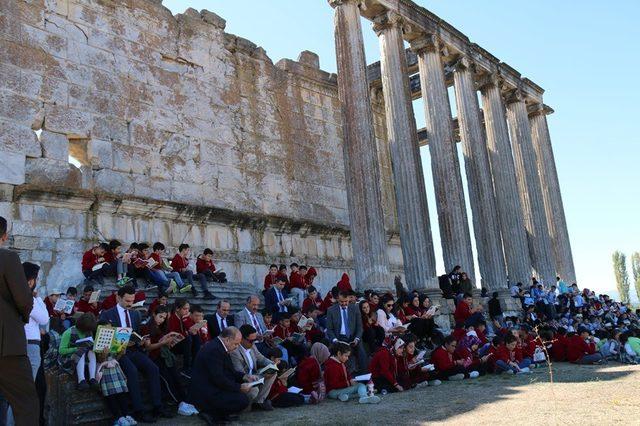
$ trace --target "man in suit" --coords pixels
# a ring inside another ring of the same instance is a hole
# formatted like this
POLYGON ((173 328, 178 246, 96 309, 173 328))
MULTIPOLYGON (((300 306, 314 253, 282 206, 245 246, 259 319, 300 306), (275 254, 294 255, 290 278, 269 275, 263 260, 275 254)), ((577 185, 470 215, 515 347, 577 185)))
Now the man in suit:
POLYGON ((211 340, 219 336, 222 331, 226 328, 230 326, 234 326, 234 320, 232 315, 229 315, 231 308, 230 303, 226 300, 222 300, 217 303, 217 309, 214 315, 206 315, 205 318, 209 327, 209 332, 211 340))
MULTIPOLYGON (((258 370, 268 365, 273 364, 270 360, 261 354, 255 346, 257 335, 256 329, 252 325, 245 324, 240 327, 240 332, 242 336, 241 343, 230 355, 235 369, 245 374, 245 379, 252 377, 257 376, 258 370)), ((257 377, 264 377, 264 384, 260 386, 259 392, 249 395, 253 406, 262 410, 271 411, 273 408, 269 399, 267 399, 272 386, 278 376, 274 373, 257 377)))
POLYGON ((252 326, 256 329, 258 336, 258 341, 255 345, 261 353, 266 354, 268 349, 267 345, 264 341, 267 329, 262 314, 259 312, 260 300, 257 296, 253 295, 247 298, 245 308, 235 314, 235 326, 240 327, 245 324, 248 324, 252 326))
POLYGON ((286 300, 288 297, 288 293, 285 289, 286 281, 283 277, 277 277, 275 283, 265 294, 265 308, 277 318, 278 313, 285 313, 290 312, 291 306, 291 300, 286 300))
MULTIPOLYGON (((367 367, 367 356, 361 341, 363 331, 362 318, 357 304, 349 304, 349 294, 346 292, 340 292, 338 298, 338 304, 335 304, 327 310, 327 336, 331 342, 342 341, 349 344, 353 348, 352 355, 357 356, 358 367, 359 371, 365 371, 367 367)), ((353 371, 353 364, 351 368, 353 371)))
POLYGON ((230 354, 238 347, 241 341, 241 333, 236 327, 230 326, 222 331, 220 335, 200 350, 196 357, 192 371, 192 377, 189 390, 189 400, 200 412, 199 416, 209 425, 217 424, 217 422, 232 420, 233 416, 247 408, 250 403, 249 394, 256 394, 257 390, 244 382, 255 377, 248 377, 243 373, 235 370, 230 354))
MULTIPOLYGON (((29 321, 30 315, 33 305, 33 296, 28 286, 23 267, 17 254, 8 250, 0 248, 0 392, 12 407, 15 421, 17 426, 30 426, 39 424, 39 402, 32 373, 30 362, 27 356, 27 343, 25 335, 25 326, 29 321)), ((8 225, 6 219, 0 216, 0 247, 9 239, 7 231, 8 225)))
MULTIPOLYGON (((160 376, 158 367, 139 346, 128 346, 126 353, 118 360, 126 377, 134 413, 134 417, 138 422, 151 423, 157 421, 158 417, 172 418, 173 414, 168 408, 162 405, 161 394, 160 376), (139 375, 140 371, 147 379, 153 407, 153 414, 144 413, 140 387, 139 375)), ((102 312, 99 319, 107 321, 114 327, 129 327, 138 333, 141 320, 139 312, 130 309, 134 303, 135 295, 135 290, 132 286, 128 285, 119 289, 117 293, 117 305, 113 308, 102 312)), ((146 339, 143 345, 147 344, 146 339)))

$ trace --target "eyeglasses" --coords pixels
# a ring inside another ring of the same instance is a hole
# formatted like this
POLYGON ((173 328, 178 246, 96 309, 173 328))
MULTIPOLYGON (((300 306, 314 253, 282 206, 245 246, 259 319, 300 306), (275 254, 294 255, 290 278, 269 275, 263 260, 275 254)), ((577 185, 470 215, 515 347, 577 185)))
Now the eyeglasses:
POLYGON ((389 308, 394 306, 392 305, 394 304, 386 304, 388 305, 384 305, 389 308))

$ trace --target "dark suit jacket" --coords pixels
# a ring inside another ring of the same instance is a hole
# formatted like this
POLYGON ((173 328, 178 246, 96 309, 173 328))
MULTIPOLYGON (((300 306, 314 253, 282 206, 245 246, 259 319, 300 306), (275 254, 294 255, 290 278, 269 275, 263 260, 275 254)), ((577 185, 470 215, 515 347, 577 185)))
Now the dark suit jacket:
MULTIPOLYGON (((117 327, 126 327, 126 324, 121 324, 120 317, 117 310, 117 306, 110 309, 103 311, 100 315, 100 320, 105 320, 109 322, 112 326, 117 327)), ((141 321, 140 313, 137 311, 129 310, 129 315, 131 323, 131 328, 138 333, 141 321)))
MULTIPOLYGON (((215 313, 210 315, 207 315, 203 318, 207 321, 209 332, 211 339, 213 339, 219 336, 221 332, 217 317, 215 313)), ((227 327, 234 326, 234 319, 233 315, 227 315, 226 319, 227 327)))
MULTIPOLYGON (((279 308, 277 295, 275 289, 275 287, 271 287, 265 294, 265 308, 269 311, 274 314, 279 312, 279 308)), ((288 297, 288 293, 285 289, 281 290, 283 299, 286 299, 288 297)), ((287 312, 289 311, 287 308, 287 312)))
POLYGON ((33 297, 26 280, 20 259, 16 253, 5 249, 0 249, 0 357, 26 355, 26 342, 24 326, 28 322, 33 305, 33 297))
MULTIPOLYGON (((348 343, 357 338, 361 340, 363 331, 362 320, 361 314, 357 304, 350 304, 347 309, 348 322, 347 333, 348 343)), ((331 342, 335 339, 339 339, 341 328, 341 321, 342 323, 340 308, 339 304, 335 304, 327 310, 327 336, 331 342)))
POLYGON ((207 406, 209 401, 215 398, 215 396, 223 392, 236 392, 240 393, 240 386, 243 379, 244 373, 236 371, 233 364, 229 352, 228 354, 219 338, 216 338, 201 348, 196 357, 192 370, 191 381, 189 391, 189 401, 200 409, 207 406))

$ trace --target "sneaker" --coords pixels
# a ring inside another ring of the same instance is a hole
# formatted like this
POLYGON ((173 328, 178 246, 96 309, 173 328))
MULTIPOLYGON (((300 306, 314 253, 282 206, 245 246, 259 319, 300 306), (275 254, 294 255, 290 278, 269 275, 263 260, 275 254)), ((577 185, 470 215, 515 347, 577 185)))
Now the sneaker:
POLYGON ((113 424, 113 426, 129 426, 129 424, 125 417, 120 417, 120 418, 116 420, 113 424))
POLYGON ((204 299, 209 300, 213 300, 217 298, 212 294, 213 293, 208 292, 207 291, 204 295, 204 299))
POLYGON ((167 289, 167 293, 174 293, 176 292, 178 287, 177 286, 176 282, 172 279, 169 283, 169 288, 167 289))
POLYGON ((123 278, 116 281, 116 286, 119 287, 123 287, 126 283, 125 278, 123 278))
POLYGON ((132 417, 131 416, 127 416, 124 418, 128 421, 128 425, 133 426, 137 425, 138 424, 136 420, 132 417))
POLYGON ((429 386, 438 386, 442 384, 443 383, 439 380, 437 379, 432 381, 428 382, 429 386))
POLYGON ((528 374, 532 373, 530 369, 528 368, 521 368, 523 369, 519 369, 521 370, 516 373, 518 374, 528 374))
POLYGON ((417 388, 421 388, 429 386, 429 385, 428 381, 422 381, 424 382, 417 383, 415 387, 417 388))
POLYGON ((180 402, 178 410, 178 414, 182 416, 190 416, 199 414, 198 410, 191 404, 187 403, 183 401, 184 402, 180 402))
POLYGON ((507 369, 509 370, 505 371, 505 374, 512 375, 516 373, 511 369, 507 369))
POLYGON ((340 394, 338 398, 339 400, 343 402, 347 402, 349 399, 349 395, 347 394, 340 394))
POLYGON ((184 286, 178 291, 180 292, 178 293, 182 293, 181 294, 189 292, 192 288, 192 286, 188 284, 184 286))
POLYGON ((381 400, 381 398, 377 396, 373 395, 371 396, 360 397, 359 402, 361 404, 376 404, 380 402, 381 400))
POLYGON ((464 374, 460 373, 449 377, 449 381, 459 381, 464 379, 465 378, 464 374))
POLYGON ((469 373, 469 377, 472 379, 474 379, 478 377, 480 376, 478 375, 480 375, 478 371, 473 371, 469 373))

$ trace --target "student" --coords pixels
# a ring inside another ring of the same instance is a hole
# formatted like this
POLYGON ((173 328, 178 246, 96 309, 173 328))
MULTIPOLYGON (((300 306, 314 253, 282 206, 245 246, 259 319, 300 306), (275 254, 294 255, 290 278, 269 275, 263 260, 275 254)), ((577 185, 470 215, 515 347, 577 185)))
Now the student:
POLYGON ((156 262, 149 270, 149 273, 154 277, 154 281, 159 282, 165 281, 168 282, 168 288, 165 288, 165 284, 163 283, 159 290, 168 292, 169 293, 178 291, 181 293, 185 293, 192 290, 192 285, 185 285, 181 278, 180 274, 178 272, 165 270, 165 265, 162 256, 166 248, 164 244, 160 242, 154 243, 152 248, 153 252, 148 256, 156 262), (164 281, 162 278, 164 275, 164 281))
POLYGON ((590 335, 590 331, 585 327, 580 327, 577 333, 571 333, 568 339, 567 352, 567 360, 572 363, 583 364, 594 364, 602 362, 602 356, 600 353, 596 352, 595 343, 592 336, 590 335))
POLYGON ((382 392, 401 392, 405 390, 398 380, 398 375, 397 356, 403 356, 405 343, 402 339, 388 336, 382 346, 376 350, 370 362, 369 367, 375 387, 382 392))
POLYGON ((201 346, 207 343, 210 339, 210 335, 207 322, 204 318, 204 310, 199 304, 192 304, 190 307, 190 311, 189 315, 183 318, 184 326, 190 334, 192 339, 192 351, 193 357, 195 357, 201 346))
POLYGON ((289 392, 287 385, 287 378, 283 378, 277 377, 276 379, 270 388, 268 398, 271 402, 272 407, 279 408, 284 408, 300 406, 306 403, 305 402, 310 400, 300 393, 289 392))
POLYGON ((278 266, 274 264, 271 264, 269 268, 269 272, 267 274, 264 279, 264 289, 263 294, 271 288, 275 283, 276 279, 279 275, 278 266))
POLYGON ((551 356, 554 361, 559 362, 567 361, 567 348, 568 344, 567 331, 564 327, 559 327, 554 337, 551 349, 551 356))
POLYGON ((291 364, 291 356, 297 361, 301 360, 305 354, 304 337, 300 338, 296 336, 299 335, 299 330, 296 324, 291 323, 291 315, 287 313, 277 313, 278 323, 274 329, 273 336, 284 340, 281 344, 289 352, 289 361, 291 364))
POLYGON ((125 262, 123 254, 121 253, 122 245, 119 241, 114 239, 109 242, 108 247, 104 254, 104 261, 109 264, 109 272, 113 275, 114 273, 117 281, 116 284, 118 287, 122 287, 132 280, 132 278, 126 276, 125 264, 130 263, 130 257, 127 257, 127 262, 125 262))
POLYGON ((105 262, 104 256, 109 247, 107 243, 101 243, 101 244, 94 246, 83 254, 81 265, 83 274, 86 282, 94 281, 100 284, 104 284, 104 278, 109 274, 110 268, 108 264, 103 265, 94 271, 93 268, 97 265, 105 262))
POLYGON ((385 330, 377 324, 377 312, 370 310, 370 303, 364 299, 359 305, 362 317, 363 331, 363 341, 367 347, 369 353, 373 353, 381 345, 384 340, 385 334, 385 330))
POLYGON ((225 272, 217 271, 212 259, 213 257, 213 252, 210 248, 205 248, 202 255, 198 256, 196 263, 196 272, 205 276, 208 281, 212 281, 216 283, 226 283, 227 281, 225 272))
MULTIPOLYGON (((289 279, 289 283, 286 288, 292 295, 294 297, 295 305, 297 308, 301 307, 304 299, 304 294, 306 286, 304 279, 304 275, 301 273, 299 265, 297 263, 293 263, 290 265, 291 273, 289 279)), ((306 272, 306 266, 305 269, 306 272)))
POLYGON ((180 333, 174 332, 170 332, 167 325, 168 309, 166 305, 159 305, 148 322, 140 329, 144 336, 149 336, 149 340, 146 344, 146 349, 149 356, 159 368, 159 372, 164 384, 163 389, 167 395, 175 401, 179 403, 178 414, 185 416, 193 415, 198 413, 194 406, 186 402, 186 394, 181 384, 180 376, 177 367, 176 358, 170 349, 184 338, 180 333))
POLYGON ((351 347, 346 343, 338 341, 333 344, 330 352, 332 356, 325 362, 324 379, 328 397, 332 399, 337 399, 343 402, 348 401, 351 395, 358 395, 360 404, 374 404, 379 403, 381 399, 377 396, 368 394, 367 387, 363 384, 352 380, 345 365, 351 354, 351 347))
MULTIPOLYGON (((136 258, 133 262, 133 267, 135 271, 131 273, 137 277, 143 277, 157 287, 159 292, 168 292, 170 287, 172 292, 175 287, 174 282, 169 280, 162 270, 155 268, 150 268, 146 262, 139 262, 136 260, 143 260, 148 261, 152 256, 151 248, 145 243, 141 243, 137 246, 139 251, 136 258)), ((153 245, 158 249, 157 243, 153 245)))
POLYGON ((189 331, 185 326, 183 319, 189 316, 190 312, 190 305, 187 299, 183 298, 178 298, 175 301, 171 312, 167 321, 169 332, 173 332, 181 334, 184 337, 170 349, 176 355, 182 355, 183 359, 183 375, 190 377, 191 366, 193 358, 192 345, 193 338, 189 331))
POLYGON ((319 296, 317 289, 313 286, 309 286, 307 289, 307 296, 303 302, 301 311, 304 315, 308 315, 315 311, 322 312, 320 308, 322 304, 322 300, 319 296))
POLYGON ((495 373, 498 374, 505 372, 512 374, 518 374, 531 373, 530 368, 531 362, 528 358, 524 360, 521 355, 515 350, 518 343, 517 337, 510 333, 505 336, 504 341, 498 348, 494 355, 495 359, 495 373))
POLYGON ((304 276, 305 281, 307 289, 309 287, 313 285, 314 280, 317 276, 318 275, 317 271, 314 267, 310 266, 304 276))
POLYGON ((96 377, 97 366, 95 353, 93 351, 93 339, 97 326, 97 322, 95 316, 90 313, 85 313, 78 318, 76 325, 71 327, 62 334, 59 349, 59 361, 63 368, 69 371, 75 369, 77 376, 78 383, 77 388, 80 390, 86 390, 92 387, 97 388, 98 384, 96 377), (86 380, 85 371, 88 366, 89 381, 86 380), (87 341, 80 343, 76 341, 91 338, 91 342, 87 341))
POLYGON ((181 278, 186 280, 192 287, 193 296, 196 297, 197 293, 194 286, 194 278, 198 279, 205 299, 211 300, 215 298, 209 291, 207 285, 207 280, 205 276, 201 274, 194 274, 189 268, 188 270, 189 262, 188 257, 190 252, 190 248, 188 244, 182 244, 178 247, 178 252, 170 263, 174 271, 179 273, 181 278))
POLYGON ((285 278, 285 280, 287 288, 289 287, 289 281, 287 271, 287 266, 284 264, 280 264, 278 270, 278 276, 281 276, 285 278))
POLYGON ((464 360, 454 359, 454 354, 457 347, 457 342, 454 336, 449 336, 445 337, 442 345, 435 349, 431 355, 431 361, 436 369, 438 378, 441 380, 462 380, 465 378, 475 378, 479 376, 479 372, 471 370, 464 366, 464 360))
POLYGON ((403 375, 402 368, 406 368, 407 370, 409 383, 404 388, 413 387, 436 386, 441 385, 441 381, 436 378, 435 372, 426 368, 427 367, 426 360, 422 357, 423 363, 418 358, 418 354, 416 348, 416 343, 415 336, 409 334, 403 337, 406 343, 404 352, 401 357, 403 361, 402 363, 398 361, 399 372, 399 376, 403 375))
POLYGON ((323 343, 317 342, 311 346, 310 355, 302 360, 298 365, 296 371, 297 385, 302 388, 302 393, 310 396, 312 401, 319 401, 323 400, 326 394, 326 389, 323 381, 322 368, 325 362, 329 359, 330 355, 329 349, 323 343))
POLYGON ((492 292, 492 298, 488 301, 488 305, 489 317, 491 321, 496 322, 502 327, 504 322, 504 318, 502 310, 498 292, 492 292))
POLYGON ((454 318, 457 326, 475 325, 479 321, 484 319, 482 313, 482 306, 473 307, 473 296, 469 293, 464 293, 463 299, 459 301, 456 307, 454 314, 454 318))
POLYGON ((81 298, 75 303, 74 308, 74 312, 87 313, 91 313, 97 318, 100 312, 100 303, 98 302, 89 303, 91 295, 94 291, 94 287, 90 285, 85 285, 81 298))
POLYGON ((150 305, 148 309, 150 315, 153 315, 158 307, 161 306, 167 306, 168 304, 168 297, 167 293, 163 292, 159 292, 158 296, 150 305))
POLYGON ((339 282, 336 285, 336 286, 340 292, 345 292, 352 291, 353 289, 350 283, 350 279, 347 273, 343 273, 341 278, 339 282))
POLYGON ((384 329, 386 335, 393 334, 399 334, 404 333, 406 329, 402 326, 402 322, 393 314, 394 306, 394 299, 391 294, 387 293, 380 299, 380 307, 377 312, 377 324, 384 329))

